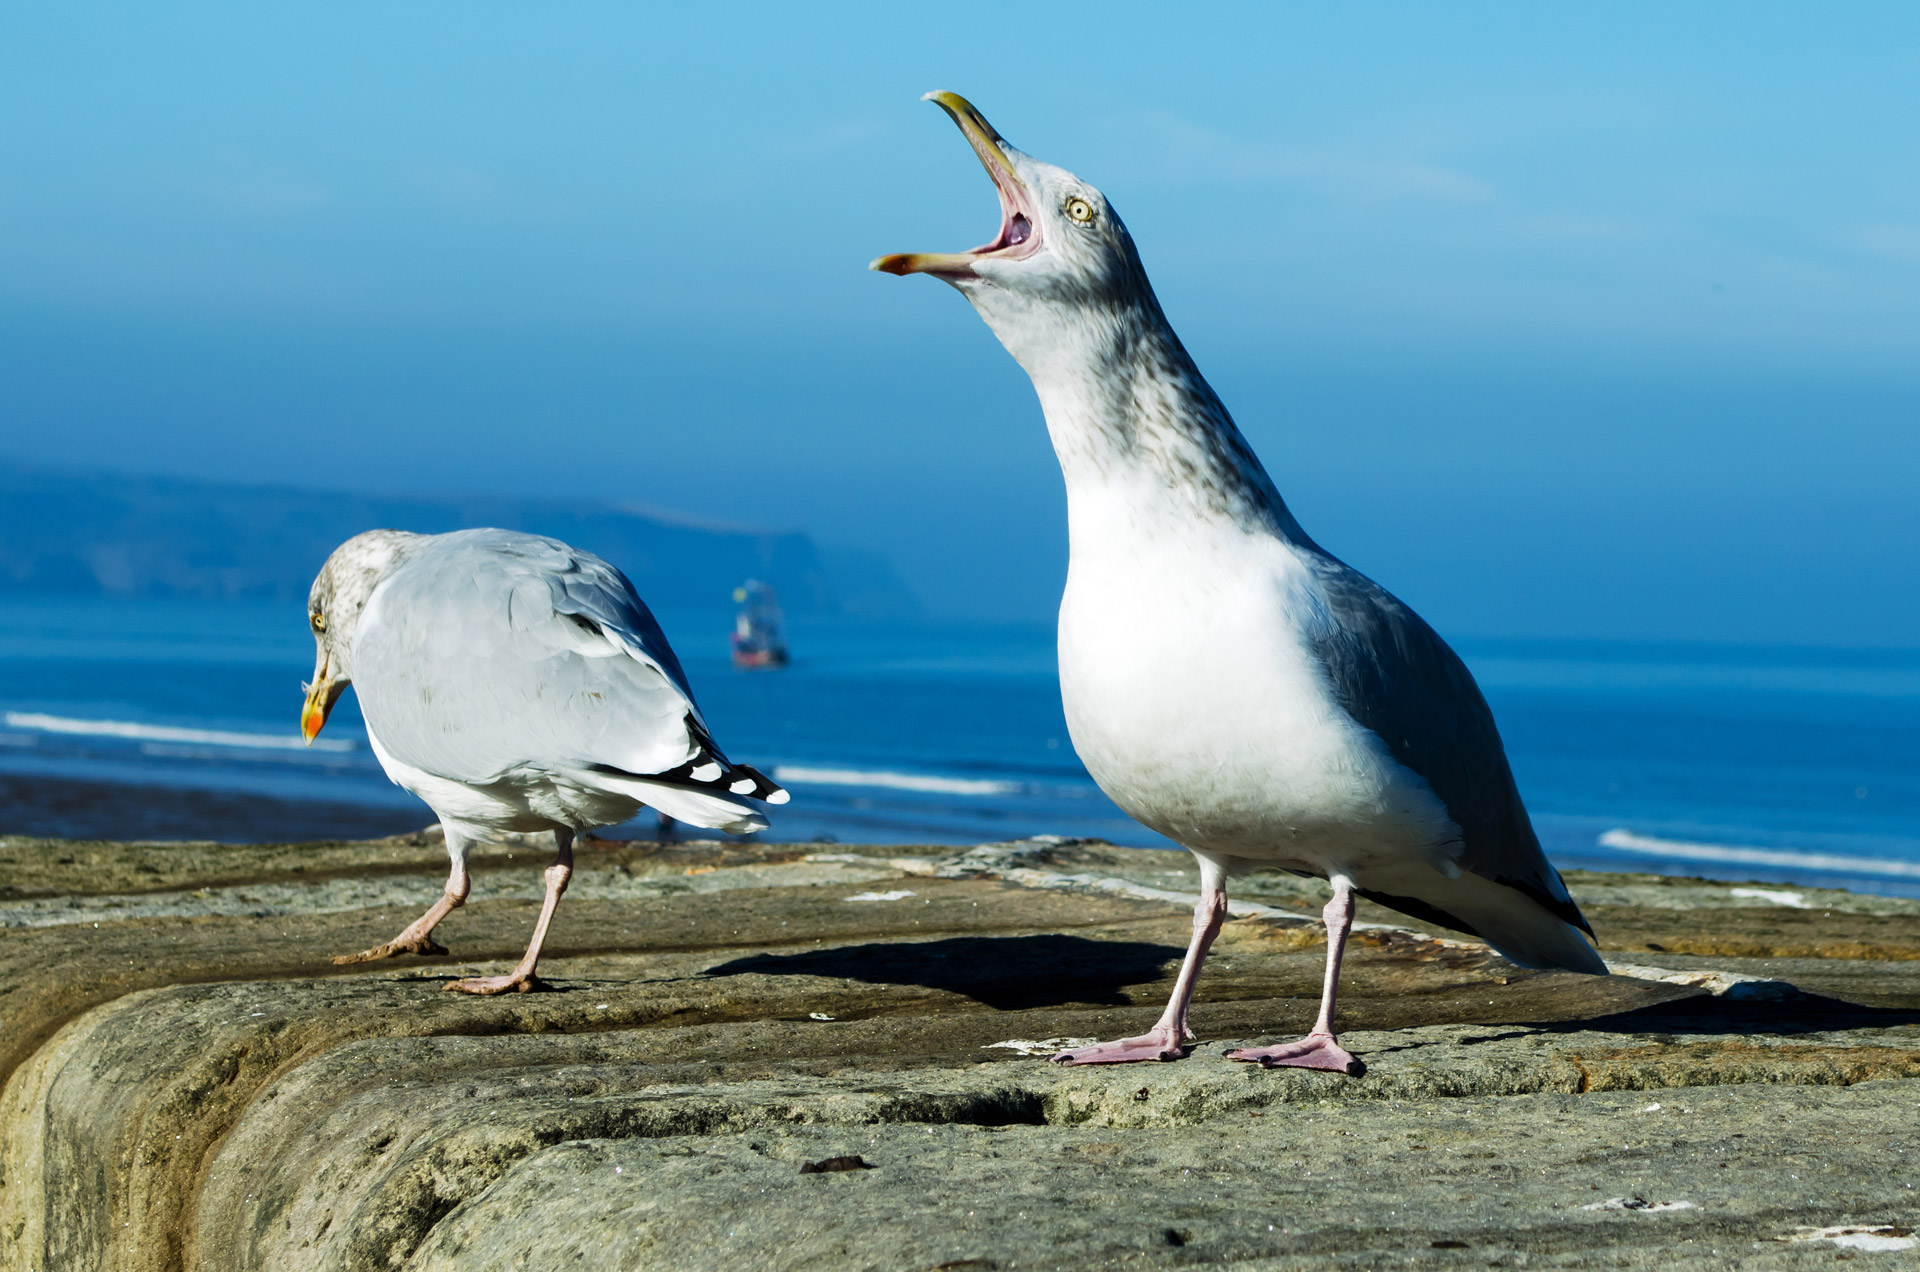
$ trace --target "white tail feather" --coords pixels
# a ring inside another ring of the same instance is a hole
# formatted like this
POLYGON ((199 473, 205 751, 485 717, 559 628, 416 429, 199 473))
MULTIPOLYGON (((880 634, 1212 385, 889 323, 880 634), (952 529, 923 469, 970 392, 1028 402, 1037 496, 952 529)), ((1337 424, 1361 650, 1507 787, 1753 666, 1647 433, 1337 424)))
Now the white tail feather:
POLYGON ((1452 880, 1422 865, 1408 865, 1371 870, 1356 881, 1362 889, 1387 896, 1417 898, 1469 925, 1501 955, 1524 968, 1565 970, 1597 975, 1607 975, 1605 964, 1585 935, 1519 890, 1464 872, 1452 880))
POLYGON ((620 775, 595 772, 588 776, 593 784, 634 798, 677 820, 699 827, 740 834, 767 829, 769 822, 746 803, 722 793, 696 790, 620 775))

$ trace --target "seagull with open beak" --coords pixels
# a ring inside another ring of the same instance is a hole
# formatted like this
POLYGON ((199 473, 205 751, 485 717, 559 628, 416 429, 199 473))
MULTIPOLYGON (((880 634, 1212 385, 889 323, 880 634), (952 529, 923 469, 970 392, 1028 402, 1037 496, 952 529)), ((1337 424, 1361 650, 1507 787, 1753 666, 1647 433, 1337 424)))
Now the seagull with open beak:
POLYGON ((1232 1060, 1356 1073, 1361 1063, 1336 1040, 1334 1014, 1341 962, 1358 895, 1428 922, 1477 935, 1520 966, 1605 974, 1584 920, 1540 847, 1518 793, 1492 715, 1466 667, 1431 628, 1392 595, 1309 538, 1163 314, 1130 235, 1103 193, 1071 173, 1015 150, 963 97, 945 91, 927 95, 954 119, 999 193, 1001 228, 993 240, 968 252, 888 255, 872 262, 876 271, 937 276, 964 295, 1032 379, 1066 483, 1071 564, 1059 614, 1058 665, 1065 714, 1077 752, 1100 787, 1130 815, 1193 851, 1202 877, 1190 946, 1164 1014, 1146 1034, 1069 1050, 1054 1058, 1066 1064, 1182 1059, 1190 1050, 1189 1009, 1202 963, 1227 914, 1226 879, 1249 866, 1276 867, 1329 880, 1327 963, 1318 1019, 1303 1039, 1227 1052, 1232 1060))

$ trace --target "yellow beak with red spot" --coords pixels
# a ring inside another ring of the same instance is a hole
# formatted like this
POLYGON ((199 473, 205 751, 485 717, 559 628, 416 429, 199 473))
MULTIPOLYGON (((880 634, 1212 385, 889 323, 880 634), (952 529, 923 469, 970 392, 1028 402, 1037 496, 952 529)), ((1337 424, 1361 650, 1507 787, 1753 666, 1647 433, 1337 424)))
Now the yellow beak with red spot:
POLYGON ((317 671, 315 681, 307 687, 307 693, 301 716, 301 732, 309 747, 317 735, 325 725, 333 705, 344 686, 335 684, 327 675, 327 668, 324 662, 317 671))

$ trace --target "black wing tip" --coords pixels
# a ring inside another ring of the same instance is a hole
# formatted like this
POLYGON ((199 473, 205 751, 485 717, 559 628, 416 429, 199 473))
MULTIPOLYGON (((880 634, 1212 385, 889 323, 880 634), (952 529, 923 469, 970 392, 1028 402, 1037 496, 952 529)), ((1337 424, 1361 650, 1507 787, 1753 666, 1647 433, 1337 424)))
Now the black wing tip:
POLYGON ((643 776, 648 780, 689 788, 742 797, 775 804, 787 803, 790 796, 786 790, 751 766, 731 763, 715 751, 703 747, 692 759, 670 770, 643 776))
POLYGON ((722 753, 703 724, 693 713, 689 712, 684 719, 695 748, 695 755, 684 764, 666 772, 654 775, 650 779, 776 804, 785 804, 790 797, 787 791, 753 766, 733 763, 722 753))
POLYGON ((754 781, 756 789, 751 797, 773 803, 786 803, 790 797, 787 791, 756 768, 746 765, 734 765, 732 771, 743 779, 754 781))

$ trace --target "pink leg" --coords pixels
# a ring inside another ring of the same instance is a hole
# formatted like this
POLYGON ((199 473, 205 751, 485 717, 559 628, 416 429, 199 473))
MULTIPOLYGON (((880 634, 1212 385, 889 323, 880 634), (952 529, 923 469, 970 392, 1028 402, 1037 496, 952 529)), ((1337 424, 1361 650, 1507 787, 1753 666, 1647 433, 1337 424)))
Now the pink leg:
POLYGON ((535 971, 540 952, 560 897, 564 892, 571 876, 573 831, 568 830, 556 831, 556 858, 544 873, 545 893, 542 909, 529 945, 521 961, 512 972, 502 976, 466 978, 449 983, 443 988, 449 991, 485 995, 513 992, 528 992, 540 986, 535 971))
POLYGON ((1223 871, 1214 863, 1201 859, 1202 891, 1194 913, 1192 938, 1172 994, 1160 1020, 1147 1034, 1065 1051, 1053 1057, 1054 1062, 1069 1065, 1121 1063, 1140 1061, 1165 1061, 1183 1059, 1192 1050, 1187 1044, 1194 1036, 1188 1023, 1188 1011, 1200 968, 1226 916, 1227 908, 1223 871))
POLYGON ((1306 1067, 1357 1076, 1365 1066, 1337 1043, 1332 1026, 1338 976, 1354 914, 1355 902, 1352 882, 1344 876, 1332 875, 1333 895, 1322 912, 1328 935, 1328 950, 1322 1002, 1317 1022, 1308 1036, 1296 1042, 1261 1048, 1240 1048, 1226 1052, 1227 1059, 1258 1063, 1266 1067, 1306 1067))
POLYGON ((463 905, 470 891, 470 881, 466 866, 467 844, 448 831, 448 848, 452 859, 449 877, 442 896, 423 915, 390 941, 357 953, 333 957, 332 962, 337 965, 374 961, 409 953, 425 955, 446 955, 449 951, 431 938, 432 930, 453 910, 463 905))

